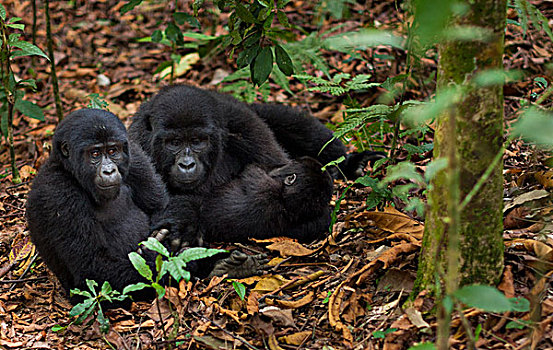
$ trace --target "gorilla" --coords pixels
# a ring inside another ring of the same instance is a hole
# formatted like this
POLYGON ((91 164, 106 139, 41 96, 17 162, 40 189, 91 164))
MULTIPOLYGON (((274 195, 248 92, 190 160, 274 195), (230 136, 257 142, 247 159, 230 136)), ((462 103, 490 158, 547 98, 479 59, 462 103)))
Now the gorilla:
POLYGON ((239 178, 216 190, 214 194, 206 200, 200 212, 200 222, 204 225, 203 230, 207 240, 240 242, 252 237, 261 239, 276 236, 288 235, 303 241, 311 240, 327 229, 330 223, 329 203, 332 195, 332 180, 328 172, 321 172, 321 163, 310 157, 302 157, 283 166, 267 172, 253 164, 247 165, 239 178))
MULTIPOLYGON (((125 286, 143 280, 128 258, 128 253, 137 250, 139 242, 146 240, 151 234, 151 227, 155 226, 168 202, 167 192, 164 183, 156 173, 149 159, 137 144, 129 143, 125 127, 115 115, 106 111, 95 109, 84 109, 71 113, 58 125, 53 140, 52 153, 35 178, 27 203, 27 217, 31 238, 45 262, 58 278, 66 291, 75 288, 86 289, 86 279, 94 280, 100 285, 107 280, 114 289, 121 291, 125 286)), ((259 272, 264 260, 258 256, 251 257, 235 252, 218 260, 201 260, 187 266, 192 274, 227 273, 240 277, 259 272)), ((144 257, 151 267, 155 266, 154 252, 146 251, 144 257)), ((138 299, 152 299, 153 295, 146 289, 136 293, 138 299)), ((70 299, 74 303, 79 301, 79 297, 70 299)))
MULTIPOLYGON (((203 236, 196 231, 204 227, 211 227, 208 222, 224 221, 234 215, 227 223, 238 226, 227 229, 237 231, 233 236, 242 238, 260 235, 237 230, 241 226, 255 227, 257 217, 244 216, 235 205, 230 207, 236 210, 214 210, 212 215, 208 214, 217 205, 208 204, 209 210, 204 207, 204 202, 217 204, 219 194, 229 198, 225 187, 234 180, 228 192, 252 191, 251 181, 260 186, 261 172, 265 172, 265 179, 271 178, 271 171, 289 165, 296 168, 303 162, 291 163, 293 157, 310 156, 324 163, 342 156, 346 157, 346 176, 355 176, 366 164, 360 165, 372 152, 365 153, 361 158, 348 156, 344 145, 338 140, 333 138, 332 132, 313 118, 294 109, 275 105, 247 105, 227 95, 186 85, 172 85, 164 88, 149 101, 141 105, 129 128, 129 137, 138 143, 152 159, 155 167, 168 187, 171 198, 166 217, 175 220, 177 228, 173 230, 186 237, 203 236), (190 202, 196 205, 190 208, 190 202), (241 175, 248 168, 248 173, 241 175)), ((273 225, 264 235, 282 234, 294 237, 313 237, 320 228, 321 217, 328 215, 328 208, 313 205, 309 214, 302 219, 290 218, 287 223, 294 223, 295 229, 287 230, 291 227, 273 225)), ((313 186, 318 185, 318 197, 308 200, 318 202, 318 198, 328 198, 327 193, 332 190, 332 183, 321 179, 327 179, 321 172, 302 171, 301 184, 312 182, 313 186)), ((262 192, 253 192, 239 197, 244 200, 256 200, 261 205, 268 205, 275 191, 269 191, 266 200, 260 200, 262 192)), ((298 203, 307 199, 303 196, 297 196, 298 203)), ((217 235, 226 241, 229 236, 217 235)), ((258 208, 268 211, 272 206, 258 208)), ((287 197, 287 203, 294 197, 287 197)), ((274 178, 267 185, 274 183, 274 178)))

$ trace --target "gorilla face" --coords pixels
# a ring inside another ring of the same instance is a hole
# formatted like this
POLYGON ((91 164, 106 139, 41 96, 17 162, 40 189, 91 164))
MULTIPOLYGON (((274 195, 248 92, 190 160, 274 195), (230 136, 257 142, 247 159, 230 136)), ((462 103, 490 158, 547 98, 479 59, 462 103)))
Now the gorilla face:
POLYGON ((54 157, 58 157, 61 163, 73 176, 89 194, 98 205, 114 199, 119 195, 121 185, 128 171, 129 165, 129 151, 126 131, 122 123, 110 113, 100 110, 82 110, 74 113, 72 118, 58 127, 54 139, 54 157))
POLYGON ((285 206, 288 206, 291 212, 297 211, 300 206, 305 206, 308 213, 310 207, 321 206, 326 206, 331 199, 332 191, 332 179, 328 172, 321 171, 322 165, 316 160, 310 157, 302 157, 297 160, 295 160, 284 166, 273 170, 268 173, 270 177, 280 182, 282 187, 282 196, 285 206))

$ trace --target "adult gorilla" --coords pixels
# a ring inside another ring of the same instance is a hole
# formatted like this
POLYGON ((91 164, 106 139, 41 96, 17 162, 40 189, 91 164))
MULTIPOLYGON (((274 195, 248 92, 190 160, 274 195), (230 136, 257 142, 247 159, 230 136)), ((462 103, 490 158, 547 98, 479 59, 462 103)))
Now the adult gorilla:
MULTIPOLYGON (((338 139, 331 141, 319 156, 319 151, 332 137, 332 133, 313 118, 289 110, 255 105, 249 106, 229 96, 186 85, 175 85, 164 88, 148 102, 142 104, 129 129, 129 137, 138 142, 153 159, 155 167, 167 184, 171 197, 167 215, 178 223, 178 230, 186 237, 195 236, 197 228, 193 227, 191 233, 188 218, 190 212, 189 203, 196 203, 199 213, 204 202, 217 203, 217 196, 228 183, 239 178, 246 167, 252 163, 266 173, 290 163, 288 152, 295 157, 306 155, 317 157, 323 161, 336 159, 347 154, 345 148, 338 139), (296 130, 295 142, 288 142, 286 128, 296 130), (276 115, 282 111, 289 115, 280 120, 276 115), (271 129, 276 130, 277 138, 271 129)), ((326 202, 324 206, 312 206, 310 215, 293 227, 286 226, 274 232, 266 232, 265 235, 289 235, 295 237, 311 237, 320 232, 320 222, 330 223, 327 205, 332 184, 327 181, 319 181, 326 174, 320 173, 311 173, 317 179, 302 178, 303 183, 324 184, 324 188, 314 192, 326 202), (319 224, 312 226, 310 220, 316 220, 319 224)), ((237 213, 232 223, 253 219, 237 213)), ((216 221, 222 218, 212 217, 199 219, 201 225, 207 220, 216 221)), ((351 166, 352 174, 358 170, 359 164, 351 166)), ((245 238, 252 232, 238 232, 245 238)), ((316 198, 310 198, 313 203, 324 202, 316 198)), ((248 187, 234 184, 235 189, 248 187)), ((248 180, 248 176, 241 178, 248 180)))
MULTIPOLYGON (((102 110, 88 109, 73 112, 61 122, 55 132, 51 156, 41 169, 34 181, 27 203, 27 218, 32 240, 45 262, 56 275, 66 290, 74 288, 86 289, 86 279, 94 280, 100 284, 107 280, 114 289, 121 291, 126 285, 144 280, 128 259, 128 253, 137 250, 139 243, 151 235, 150 229, 164 209, 168 201, 165 185, 140 147, 128 141, 125 127, 115 115, 102 110)), ((230 257, 219 261, 208 260, 189 265, 192 273, 208 274, 214 269, 218 274, 229 273, 238 277, 258 272, 261 260, 234 252, 230 257)), ((147 251, 143 254, 150 265, 154 266, 154 252, 147 251)), ((146 289, 135 296, 141 299, 152 297, 146 289)))

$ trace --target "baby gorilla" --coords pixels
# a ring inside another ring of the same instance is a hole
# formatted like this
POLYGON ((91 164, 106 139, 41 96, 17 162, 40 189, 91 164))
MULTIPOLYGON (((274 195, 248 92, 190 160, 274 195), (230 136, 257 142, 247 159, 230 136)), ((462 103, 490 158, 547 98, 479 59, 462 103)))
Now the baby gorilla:
POLYGON ((244 241, 249 237, 261 239, 280 235, 292 237, 305 241, 313 239, 328 228, 330 222, 329 203, 332 193, 332 180, 328 172, 321 171, 321 165, 315 158, 303 157, 299 159, 291 161, 286 165, 267 172, 256 165, 248 165, 239 178, 216 190, 213 196, 205 202, 200 214, 204 216, 200 221, 204 226, 202 230, 208 241, 244 241), (218 220, 211 220, 214 216, 218 220))
MULTIPOLYGON (((121 121, 113 114, 102 110, 88 109, 74 112, 65 118, 56 129, 51 156, 41 169, 34 181, 27 203, 27 219, 32 240, 47 265, 56 275, 66 290, 75 288, 86 289, 86 279, 94 280, 100 285, 107 280, 113 288, 120 291, 127 285, 144 280, 132 265, 128 257, 129 252, 137 250, 139 242, 146 240, 151 234, 150 226, 155 225, 158 217, 169 201, 165 186, 151 164, 149 159, 137 145, 128 142, 126 130, 121 121)), ((251 257, 236 252, 221 260, 209 259, 197 261, 187 266, 194 275, 206 276, 211 272, 239 277, 259 272, 263 259, 257 256, 251 257)), ((143 255, 152 268, 155 264, 153 252, 146 250, 143 255)), ((134 296, 140 300, 153 297, 146 288, 134 296)), ((73 303, 80 301, 74 298, 73 303)))

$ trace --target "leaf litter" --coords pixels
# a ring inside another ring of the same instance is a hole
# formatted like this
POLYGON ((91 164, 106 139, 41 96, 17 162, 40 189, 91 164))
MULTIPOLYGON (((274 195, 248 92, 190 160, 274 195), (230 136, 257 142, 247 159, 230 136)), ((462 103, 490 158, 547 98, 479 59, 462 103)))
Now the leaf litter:
MULTIPOLYGON (((45 110, 46 122, 39 122, 16 115, 14 122, 17 160, 24 182, 13 186, 8 175, 0 181, 0 278, 0 346, 7 349, 31 348, 163 348, 171 344, 180 348, 219 349, 238 348, 303 349, 406 349, 417 342, 434 340, 436 322, 432 309, 434 299, 423 291, 406 304, 415 275, 424 225, 399 203, 376 210, 365 210, 366 189, 354 187, 340 204, 337 223, 328 237, 308 245, 284 238, 252 242, 246 247, 271 255, 271 268, 267 274, 240 280, 246 287, 246 297, 241 299, 228 280, 220 277, 170 286, 160 304, 161 320, 155 304, 133 303, 131 310, 116 309, 105 312, 111 324, 110 331, 103 336, 95 322, 79 326, 72 324, 68 313, 71 307, 56 279, 39 258, 34 261, 35 251, 28 238, 24 214, 26 198, 32 179, 49 154, 51 138, 56 123, 52 104, 53 100, 46 62, 40 59, 36 70, 39 92, 28 95, 45 110), (55 332, 51 328, 57 324, 68 327, 65 331, 55 332), (172 336, 172 340, 164 340, 162 327, 172 336)), ((548 154, 517 141, 510 144, 505 157, 505 270, 499 288, 507 297, 522 296, 532 301, 531 313, 487 314, 475 309, 464 310, 464 316, 474 326, 481 324, 485 327, 477 342, 479 348, 552 349, 553 296, 550 287, 553 270, 553 239, 550 162, 548 154), (511 319, 536 320, 536 327, 516 329, 506 327, 511 319)), ((112 7, 109 1, 91 2, 51 2, 57 46, 55 54, 65 112, 86 106, 89 93, 99 93, 127 125, 140 104, 159 89, 159 78, 154 76, 155 68, 171 54, 155 44, 136 43, 134 39, 150 35, 167 12, 162 4, 142 4, 148 7, 140 21, 131 13, 121 16, 118 11, 123 1, 112 7)), ((543 62, 551 60, 553 48, 543 34, 530 28, 525 34, 517 26, 507 25, 505 64, 508 69, 526 69, 535 76, 544 75, 543 62)), ((290 88, 298 94, 296 98, 271 86, 274 101, 293 104, 308 103, 314 115, 324 120, 342 118, 343 104, 334 97, 321 98, 305 92, 301 85, 293 83, 290 88)), ((183 56, 178 81, 207 86, 216 79, 215 72, 233 72, 232 61, 222 57, 198 62, 194 56, 183 56)), ((370 22, 394 28, 402 21, 392 2, 372 1, 370 14, 359 4, 353 4, 352 17, 345 22, 350 29, 370 22)), ((391 70, 401 71, 404 61, 375 59, 373 71, 369 72, 342 54, 325 52, 324 57, 342 72, 372 73, 377 81, 384 81, 391 70)), ((523 100, 544 90, 529 77, 505 86, 507 123, 513 119, 523 100)), ((313 9, 308 2, 292 1, 287 8, 292 23, 305 23, 304 12, 313 9)), ((5 0, 9 13, 20 15, 29 28, 30 1, 5 0)), ((451 348, 465 349, 462 320, 456 315, 452 320, 451 348)), ((416 82, 406 93, 409 98, 423 100, 432 90, 416 82)), ((420 69, 431 73, 436 67, 435 59, 423 58, 420 69)), ((551 18, 553 10, 546 0, 532 2, 551 18)), ((14 63, 16 75, 25 76, 30 67, 14 63)), ((431 155, 427 153, 422 157, 411 159, 422 169, 431 155)), ((44 43, 43 20, 40 16, 37 43, 44 43)), ((394 54, 387 47, 374 49, 377 56, 394 54)), ((8 151, 2 147, 0 161, 9 165, 8 151)), ((325 19, 322 29, 328 29, 340 22, 325 19)), ((366 94, 366 103, 374 102, 378 94, 366 94)), ((341 194, 346 184, 336 182, 337 192, 341 194)), ((216 34, 224 29, 214 25, 216 34)))

